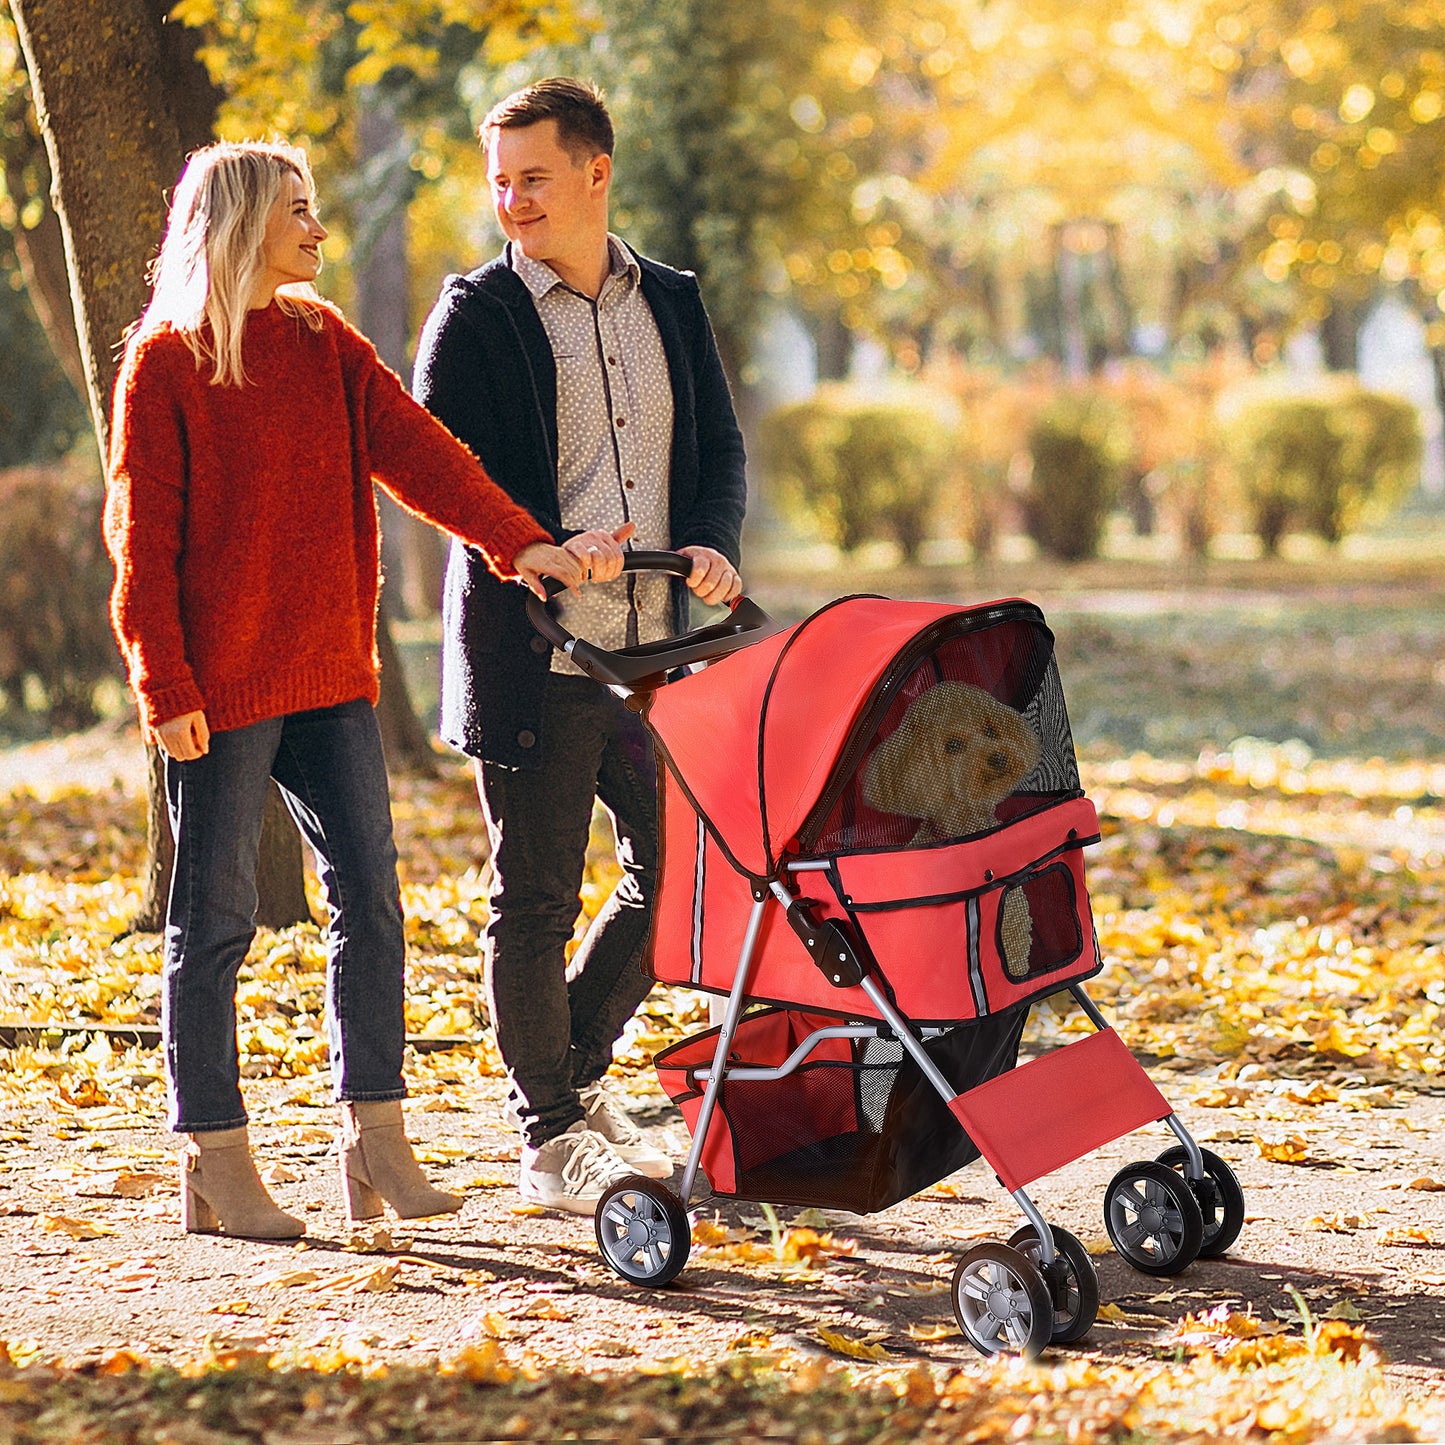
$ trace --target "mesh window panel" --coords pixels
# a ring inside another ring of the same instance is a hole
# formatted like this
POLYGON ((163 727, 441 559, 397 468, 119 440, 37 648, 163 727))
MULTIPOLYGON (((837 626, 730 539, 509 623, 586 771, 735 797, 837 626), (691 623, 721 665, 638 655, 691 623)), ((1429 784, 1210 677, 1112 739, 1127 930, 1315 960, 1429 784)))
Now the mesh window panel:
MULTIPOLYGON (((1078 958, 1083 946, 1072 876, 1067 866, 1055 865, 1032 875, 1025 884, 1007 891, 1020 896, 1027 913, 1031 932, 1026 967, 1020 967, 1001 936, 999 949, 1010 977, 1029 977, 1063 967, 1078 958)), ((1001 935, 1007 927, 1007 907, 1000 909, 1001 935)))
POLYGON ((1049 635, 1043 627, 1012 621, 949 639, 920 662, 897 690, 853 774, 843 785, 817 840, 816 851, 829 852, 924 845, 979 834, 1079 791, 1079 778, 1068 718, 1049 635))

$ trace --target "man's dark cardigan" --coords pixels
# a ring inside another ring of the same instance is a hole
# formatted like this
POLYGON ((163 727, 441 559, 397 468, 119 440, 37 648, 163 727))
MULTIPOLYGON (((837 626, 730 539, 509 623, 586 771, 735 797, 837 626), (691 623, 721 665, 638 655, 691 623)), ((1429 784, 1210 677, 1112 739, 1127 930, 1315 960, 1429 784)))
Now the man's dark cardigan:
MULTIPOLYGON (((557 370, 547 335, 529 292, 503 255, 465 277, 449 276, 419 339, 413 394, 480 458, 489 474, 561 542, 573 533, 562 527, 557 478, 557 370)), ((497 581, 479 553, 454 540, 447 570, 443 609, 441 736, 471 756, 522 769, 541 766, 543 747, 542 699, 550 666, 550 649, 525 618, 526 589, 497 581)), ((669 491, 671 546, 708 545, 738 565, 745 500, 745 450, 712 331, 695 277, 640 257, 642 291, 656 319, 673 391, 674 418, 669 491)), ((685 618, 686 588, 676 590, 678 618, 685 618)))

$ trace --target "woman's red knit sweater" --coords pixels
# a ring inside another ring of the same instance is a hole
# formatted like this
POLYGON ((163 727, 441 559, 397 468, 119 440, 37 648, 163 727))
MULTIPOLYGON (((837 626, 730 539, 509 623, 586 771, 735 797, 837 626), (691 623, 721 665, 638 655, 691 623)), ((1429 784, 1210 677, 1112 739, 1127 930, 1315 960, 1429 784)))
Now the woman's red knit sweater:
POLYGON ((552 538, 492 482, 476 459, 410 396, 363 336, 327 307, 318 332, 275 303, 248 315, 242 342, 247 383, 239 387, 212 384, 213 363, 198 364, 183 335, 162 327, 131 346, 117 381, 104 535, 117 572, 110 611, 148 737, 164 720, 202 710, 212 731, 237 728, 274 716, 378 696, 376 613, 380 581, 379 536, 373 479, 410 510, 482 550, 496 575, 508 578, 517 552, 552 538))

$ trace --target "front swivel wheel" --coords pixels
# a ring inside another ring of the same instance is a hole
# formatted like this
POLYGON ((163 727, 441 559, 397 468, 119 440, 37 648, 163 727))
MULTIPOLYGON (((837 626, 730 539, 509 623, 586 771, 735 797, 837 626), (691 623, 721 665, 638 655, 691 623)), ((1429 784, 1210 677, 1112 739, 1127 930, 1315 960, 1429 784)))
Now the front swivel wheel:
POLYGON ((1099 1289, 1096 1269, 1084 1245, 1076 1236, 1056 1225, 1049 1226, 1055 1249, 1054 1262, 1047 1267, 1042 1264, 1042 1246, 1033 1225, 1025 1225, 1008 1240, 1008 1246, 1023 1254, 1039 1271, 1050 1291, 1054 1306, 1050 1342, 1055 1344, 1072 1343, 1085 1335, 1095 1322, 1099 1306, 1099 1289))
POLYGON ((690 1224, 682 1203, 670 1189, 656 1181, 639 1175, 620 1180, 602 1195, 595 1210, 595 1229, 599 1249, 607 1263, 626 1281, 649 1287, 660 1287, 672 1281, 686 1264, 690 1249, 690 1224))
POLYGON ((1149 1275, 1165 1276, 1179 1273, 1198 1257, 1205 1229, 1200 1207, 1186 1179, 1167 1165, 1151 1161, 1128 1164, 1113 1177, 1106 1191, 1104 1211, 1106 1229, 1117 1251, 1135 1268, 1149 1275))
POLYGON ((957 1265, 952 1283, 952 1300, 956 1319, 967 1340, 982 1354, 1018 1353, 1029 1359, 1035 1358, 1051 1340, 1056 1309, 1049 1289, 1036 1267, 1020 1251, 988 1241, 972 1248, 957 1265))
POLYGON ((1244 1223, 1245 1201, 1237 1176, 1227 1162, 1209 1149, 1200 1149, 1205 1173, 1201 1180, 1189 1180, 1186 1173, 1187 1152, 1183 1146, 1173 1146, 1159 1155, 1157 1161, 1180 1173, 1192 1189, 1200 1205, 1204 1228, 1200 1257, 1215 1258, 1225 1254, 1238 1237, 1244 1223))

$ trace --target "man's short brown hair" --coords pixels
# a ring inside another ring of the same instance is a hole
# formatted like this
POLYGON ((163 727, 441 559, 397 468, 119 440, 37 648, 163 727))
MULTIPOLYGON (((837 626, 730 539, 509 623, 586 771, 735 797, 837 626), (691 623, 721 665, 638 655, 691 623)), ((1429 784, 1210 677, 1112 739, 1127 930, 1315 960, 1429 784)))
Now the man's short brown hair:
POLYGON ((526 127, 551 119, 557 121, 559 142, 577 161, 584 161, 601 152, 612 156, 614 145, 614 128, 600 89, 592 83, 567 77, 551 77, 516 91, 493 106, 479 127, 479 138, 484 148, 493 133, 500 130, 526 127))

